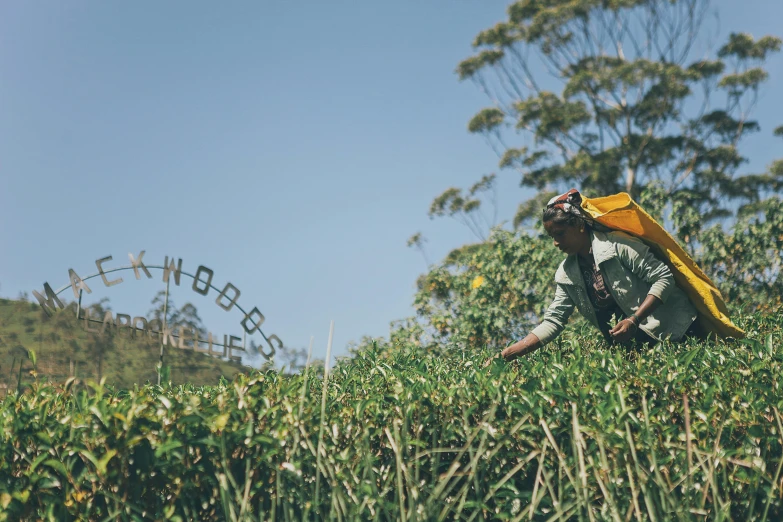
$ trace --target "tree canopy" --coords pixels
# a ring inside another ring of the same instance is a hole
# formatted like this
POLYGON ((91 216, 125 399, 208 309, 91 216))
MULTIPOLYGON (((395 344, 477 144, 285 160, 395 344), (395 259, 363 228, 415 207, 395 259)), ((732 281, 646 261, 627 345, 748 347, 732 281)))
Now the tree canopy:
MULTIPOLYGON (((783 168, 774 164, 765 173, 740 175, 740 167, 746 161, 737 148, 744 135, 760 130, 758 123, 750 118, 760 87, 768 75, 762 66, 770 54, 781 50, 781 38, 766 35, 757 39, 746 33, 732 33, 720 47, 709 49, 709 37, 703 23, 709 13, 709 0, 519 0, 507 7, 507 19, 479 33, 473 43, 477 53, 458 64, 459 79, 474 81, 493 103, 470 119, 468 130, 484 135, 500 156, 500 167, 519 171, 522 185, 538 190, 533 199, 521 203, 514 222, 517 226, 535 215, 544 200, 575 185, 590 197, 624 191, 638 199, 644 187, 655 184, 669 201, 678 201, 696 210, 705 222, 757 204, 783 186, 783 168)), ((453 187, 434 201, 452 203, 434 210, 471 213, 478 207, 463 208, 470 200, 456 200, 453 187)))

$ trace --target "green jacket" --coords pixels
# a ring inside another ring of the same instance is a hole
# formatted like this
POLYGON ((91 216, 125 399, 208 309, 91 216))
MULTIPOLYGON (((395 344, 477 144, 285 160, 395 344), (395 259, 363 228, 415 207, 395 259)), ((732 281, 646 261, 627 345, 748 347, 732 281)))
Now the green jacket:
MULTIPOLYGON (((667 338, 678 341, 697 317, 697 312, 685 293, 677 287, 670 269, 652 254, 649 248, 640 240, 623 232, 611 231, 606 233, 595 231, 591 233, 592 251, 607 288, 625 315, 629 316, 637 310, 648 294, 658 297, 663 303, 640 324, 640 328, 653 338, 660 340, 667 338)), ((575 307, 590 323, 599 328, 596 315, 587 293, 576 255, 569 255, 560 265, 555 275, 556 289, 554 300, 548 308, 542 322, 532 331, 545 345, 562 332, 575 307)))

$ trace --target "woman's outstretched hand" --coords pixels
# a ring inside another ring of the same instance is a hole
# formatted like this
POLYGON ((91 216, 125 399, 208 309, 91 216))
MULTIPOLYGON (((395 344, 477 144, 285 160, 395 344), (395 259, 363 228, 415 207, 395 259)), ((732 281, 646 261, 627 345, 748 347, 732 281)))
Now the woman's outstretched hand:
POLYGON ((491 365, 494 360, 502 359, 502 355, 500 351, 494 355, 488 358, 485 362, 483 366, 485 368, 491 365))
POLYGON ((633 338, 639 327, 633 319, 623 319, 613 328, 609 332, 615 341, 621 343, 625 342, 633 338))
POLYGON ((490 358, 485 362, 484 367, 490 366, 492 360, 498 357, 501 357, 507 361, 510 361, 520 356, 525 355, 534 351, 540 347, 541 343, 538 337, 534 334, 530 333, 526 337, 504 349, 500 354, 490 358))

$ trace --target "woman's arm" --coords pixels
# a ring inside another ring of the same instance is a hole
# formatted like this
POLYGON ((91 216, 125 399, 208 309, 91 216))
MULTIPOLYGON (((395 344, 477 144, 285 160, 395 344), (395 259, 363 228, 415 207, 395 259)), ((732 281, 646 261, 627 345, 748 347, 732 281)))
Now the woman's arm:
MULTIPOLYGON (((542 322, 521 340, 505 348, 500 354, 505 360, 510 361, 517 357, 528 354, 543 346, 555 338, 561 333, 574 309, 575 305, 564 288, 559 283, 556 287, 555 296, 544 315, 542 322)), ((487 367, 496 356, 488 358, 483 366, 487 367)))
POLYGON ((675 287, 675 280, 670 268, 655 255, 648 245, 637 238, 626 234, 614 234, 617 257, 621 264, 635 275, 651 285, 648 293, 658 298, 664 304, 675 287))
POLYGON ((510 361, 516 358, 533 352, 542 346, 539 338, 534 334, 530 332, 526 337, 504 349, 501 353, 502 357, 507 361, 510 361))
POLYGON ((546 345, 562 333, 567 323, 575 308, 575 304, 562 284, 557 284, 554 298, 546 311, 542 320, 530 333, 534 335, 540 342, 541 346, 546 345))

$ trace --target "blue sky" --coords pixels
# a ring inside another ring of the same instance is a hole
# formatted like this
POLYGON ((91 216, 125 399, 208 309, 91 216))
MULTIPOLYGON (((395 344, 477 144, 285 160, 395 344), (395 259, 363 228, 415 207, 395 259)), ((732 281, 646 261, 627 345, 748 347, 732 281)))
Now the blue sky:
MULTIPOLYGON (((240 304, 247 309, 257 306, 266 317, 264 333, 278 335, 287 345, 302 347, 315 335, 315 356, 324 356, 330 320, 335 320, 334 353, 344 354, 347 343, 364 335, 387 336, 390 321, 411 315, 416 277, 426 269, 422 256, 404 244, 418 230, 428 238, 427 255, 435 262, 455 247, 475 239, 466 227, 449 219, 430 221, 425 214, 433 198, 450 186, 466 187, 497 168, 498 159, 482 138, 465 130, 471 116, 490 103, 471 82, 460 83, 453 71, 460 60, 472 55, 470 43, 478 32, 504 19, 506 2, 433 1, 429 2, 142 2, 4 2, 0 7, 0 293, 8 298, 40 288, 46 280, 55 288, 67 284, 69 267, 84 276, 95 272, 95 260, 112 254, 111 266, 127 265, 128 254, 146 250, 145 262, 162 265, 164 256, 182 257, 184 269, 193 272, 202 264, 214 270, 217 287, 230 282, 241 290, 240 304)), ((746 141, 741 151, 753 158, 746 170, 756 172, 783 153, 771 130, 783 122, 783 62, 778 54, 766 66, 771 74, 755 114, 763 130, 746 141)), ((780 33, 783 5, 776 0, 743 3, 725 0, 717 3, 721 33, 746 30, 755 36, 780 33)), ((91 280, 92 298, 110 297, 115 311, 142 316, 155 292, 164 286, 155 270, 153 281, 137 281, 126 271, 123 284, 110 288, 91 280)), ((198 296, 184 282, 171 292, 175 303, 194 302, 212 332, 241 334, 239 313, 221 311, 210 297, 198 296)), ((517 204, 531 194, 518 187, 518 175, 499 171, 499 216, 510 221, 517 204)))

